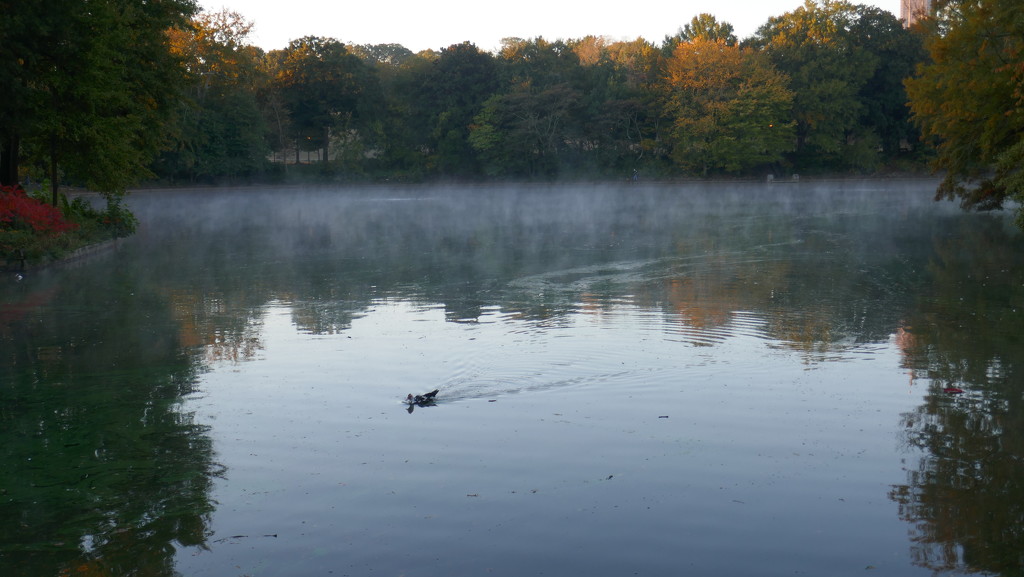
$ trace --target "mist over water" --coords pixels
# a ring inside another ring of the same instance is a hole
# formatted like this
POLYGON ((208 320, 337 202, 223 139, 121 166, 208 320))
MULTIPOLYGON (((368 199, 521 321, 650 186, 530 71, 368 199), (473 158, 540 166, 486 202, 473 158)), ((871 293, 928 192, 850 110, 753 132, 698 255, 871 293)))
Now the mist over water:
POLYGON ((1 536, 0 567, 31 567, 39 575, 92 567, 166 575, 367 575, 697 574, 701 575, 1020 574, 1021 443, 1020 327, 1024 317, 1024 241, 1005 214, 967 214, 931 199, 934 183, 914 181, 776 183, 235 189, 138 192, 128 198, 141 223, 138 235, 88 262, 31 273, 25 281, 0 283, 5 305, 0 321, 6 460, 2 515, 23 520, 1 536), (436 406, 406 407, 404 395, 440 389, 436 406))
MULTIPOLYGON (((260 280, 279 285, 330 278, 333 285, 347 285, 348 276, 337 278, 336 272, 359 272, 379 291, 431 291, 436 286, 469 284, 466 293, 479 295, 481 290, 501 290, 505 299, 533 284, 550 289, 582 291, 589 282, 624 281, 670 275, 687 266, 706 266, 712 254, 720 263, 733 265, 808 251, 805 243, 816 243, 849 259, 879 252, 878 242, 896 242, 889 233, 924 207, 931 218, 937 206, 925 196, 901 195, 880 185, 827 191, 813 187, 716 186, 603 188, 599 187, 427 189, 418 188, 366 189, 343 193, 327 190, 242 191, 216 194, 208 201, 200 191, 171 202, 164 193, 144 193, 132 199, 145 225, 140 235, 146 251, 155 244, 180 267, 221 267, 212 259, 241 259, 246 266, 264 267, 260 280), (851 220, 882 205, 895 212, 882 218, 851 220), (203 251, 178 242, 185 237, 202 239, 203 251), (847 239, 851 233, 866 233, 854 243, 847 239), (827 228, 855 226, 868 230, 854 231, 827 228), (191 253, 180 255, 177 245, 191 253), (780 223, 779 214, 791 216, 780 223)), ((266 287, 274 291, 287 290, 286 286, 266 287)))

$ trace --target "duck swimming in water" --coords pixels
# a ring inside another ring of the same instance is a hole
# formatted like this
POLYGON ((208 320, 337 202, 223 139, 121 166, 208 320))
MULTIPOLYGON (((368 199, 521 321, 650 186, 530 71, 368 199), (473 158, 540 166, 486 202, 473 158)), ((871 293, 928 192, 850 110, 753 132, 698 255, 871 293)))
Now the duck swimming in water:
POLYGON ((406 403, 413 405, 413 404, 418 405, 428 404, 434 402, 435 398, 439 391, 438 389, 433 390, 433 391, 420 395, 407 394, 406 403))

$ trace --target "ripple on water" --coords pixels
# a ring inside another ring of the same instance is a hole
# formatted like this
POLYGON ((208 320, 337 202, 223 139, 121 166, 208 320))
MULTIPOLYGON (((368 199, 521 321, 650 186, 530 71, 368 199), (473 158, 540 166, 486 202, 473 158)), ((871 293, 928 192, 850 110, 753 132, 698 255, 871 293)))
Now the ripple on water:
POLYGON ((567 389, 582 387, 605 391, 609 390, 628 391, 661 383, 680 370, 698 374, 707 367, 718 366, 741 355, 737 350, 765 349, 770 339, 764 330, 764 319, 753 313, 741 311, 730 316, 729 322, 719 326, 693 327, 677 315, 667 315, 660 310, 626 304, 631 299, 620 299, 607 306, 578 305, 576 314, 558 320, 529 318, 518 313, 492 308, 445 350, 445 363, 449 375, 440 383, 447 401, 488 398, 531 391, 567 389), (734 351, 722 358, 723 349, 734 351))

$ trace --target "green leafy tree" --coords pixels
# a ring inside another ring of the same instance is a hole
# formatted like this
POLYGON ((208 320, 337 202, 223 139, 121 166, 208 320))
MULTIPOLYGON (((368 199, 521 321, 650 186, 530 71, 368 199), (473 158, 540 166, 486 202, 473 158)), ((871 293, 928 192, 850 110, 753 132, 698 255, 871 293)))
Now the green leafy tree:
POLYGON ((856 16, 850 28, 850 33, 856 43, 875 57, 876 67, 859 92, 861 107, 860 126, 873 131, 879 137, 885 161, 899 156, 904 148, 912 147, 919 142, 919 132, 911 122, 904 80, 912 75, 916 66, 926 60, 921 36, 903 27, 902 22, 892 14, 873 6, 855 5, 856 16))
POLYGON ((510 119, 515 127, 511 142, 533 142, 526 152, 527 168, 523 174, 530 176, 576 175, 614 172, 618 164, 615 159, 616 152, 609 122, 615 119, 608 114, 606 103, 619 97, 627 97, 623 84, 616 78, 623 76, 611 59, 607 41, 597 37, 551 42, 539 37, 531 40, 505 38, 500 54, 504 91, 508 98, 501 102, 520 110, 520 116, 510 119))
POLYGON ((325 160, 331 159, 331 140, 344 143, 343 149, 360 149, 359 130, 368 119, 367 98, 376 93, 376 78, 360 58, 349 51, 344 44, 335 39, 308 36, 291 42, 279 57, 275 80, 290 115, 290 124, 297 157, 299 150, 323 150, 325 160))
POLYGON ((659 77, 660 51, 642 39, 631 42, 610 42, 605 38, 589 36, 585 38, 551 42, 539 37, 534 39, 506 38, 498 55, 501 83, 499 92, 489 99, 474 120, 469 140, 488 175, 546 178, 555 176, 602 175, 625 176, 640 166, 651 143, 656 141, 658 107, 651 89, 659 77))
POLYGON ((193 0, 172 0, 145 3, 129 0, 69 0, 56 6, 51 2, 3 2, 0 6, 4 66, 0 64, 0 72, 19 97, 17 103, 0 105, 0 129, 5 179, 16 178, 20 153, 25 153, 33 166, 45 166, 53 186, 53 203, 62 177, 113 196, 124 192, 127 186, 150 174, 149 163, 163 143, 166 125, 182 84, 182 66, 170 50, 167 30, 184 26, 195 9, 193 0))
POLYGON ((34 75, 40 73, 35 64, 35 55, 39 49, 40 35, 36 32, 45 25, 45 5, 41 2, 20 2, 16 0, 0 0, 0 86, 4 87, 5 96, 0 101, 0 186, 13 186, 19 183, 20 142, 23 135, 29 130, 33 116, 32 100, 35 95, 30 85, 34 75))
POLYGON ((861 123, 866 108, 861 95, 879 64, 878 57, 859 43, 851 31, 858 18, 857 7, 844 0, 806 0, 804 5, 791 12, 772 18, 758 30, 750 45, 767 53, 776 67, 790 77, 790 87, 794 94, 794 114, 796 121, 796 148, 791 158, 797 168, 823 170, 872 169, 877 166, 880 137, 870 128, 861 123))
POLYGON ((363 51, 360 56, 373 65, 380 79, 382 96, 380 100, 382 108, 379 118, 379 136, 375 155, 368 161, 372 169, 387 178, 410 179, 419 179, 428 171, 429 151, 433 150, 432 123, 429 111, 434 110, 433 104, 424 101, 424 87, 429 85, 429 78, 433 73, 434 64, 440 56, 436 51, 426 51, 408 56, 395 57, 363 51))
POLYGON ((290 111, 287 103, 284 89, 275 76, 281 68, 284 52, 280 50, 276 50, 263 54, 260 63, 262 72, 258 77, 260 81, 257 90, 260 95, 258 99, 262 106, 264 121, 267 131, 267 143, 273 155, 275 162, 280 160, 285 171, 287 170, 287 160, 294 144, 292 137, 293 131, 290 111))
POLYGON ((716 17, 708 13, 702 13, 692 18, 689 23, 683 25, 674 36, 666 36, 663 45, 663 50, 667 56, 671 55, 677 45, 684 42, 689 42, 697 40, 714 41, 721 41, 728 45, 737 45, 737 40, 733 26, 726 22, 719 22, 716 17))
POLYGON ((493 56, 468 42, 445 47, 422 78, 423 84, 419 87, 420 101, 414 108, 427 120, 426 128, 429 132, 421 143, 428 156, 429 169, 445 174, 462 176, 476 174, 479 170, 475 152, 469 143, 470 126, 488 98, 496 92, 498 87, 498 75, 497 66, 493 56))
POLYGON ((672 57, 666 62, 665 111, 673 123, 670 139, 673 147, 672 157, 678 166, 688 173, 704 176, 717 173, 738 173, 777 162, 792 148, 794 129, 791 113, 793 96, 787 87, 788 79, 773 68, 764 55, 716 40, 698 39, 677 45, 672 57))
POLYGON ((554 176, 563 166, 560 157, 568 153, 569 133, 572 129, 571 120, 580 99, 580 94, 565 83, 538 91, 523 89, 506 94, 497 95, 488 100, 480 114, 476 117, 469 139, 471 144, 480 154, 485 164, 487 174, 494 176, 554 176))
POLYGON ((561 40, 549 41, 541 37, 528 40, 517 38, 504 38, 499 53, 499 58, 502 64, 502 72, 504 85, 512 87, 526 85, 542 90, 555 85, 573 82, 580 69, 580 59, 572 44, 561 40))
POLYGON ((171 146, 162 155, 156 169, 159 175, 171 178, 230 178, 255 174, 264 168, 268 151, 264 114, 258 101, 259 87, 265 84, 266 70, 261 65, 262 52, 245 41, 253 25, 237 13, 223 10, 215 13, 202 13, 193 18, 190 28, 171 31, 172 48, 185 61, 190 81, 188 93, 180 108, 171 146))
POLYGON ((603 101, 598 121, 608 138, 600 150, 609 150, 607 157, 602 159, 604 164, 615 167, 620 171, 647 170, 661 171, 660 160, 664 155, 661 105, 658 88, 662 82, 663 64, 662 52, 641 37, 633 41, 616 42, 608 46, 608 59, 613 71, 608 81, 609 85, 608 97, 603 101))
MULTIPOLYGON (((1024 65, 1024 23, 1018 2, 1011 0, 989 0, 981 2, 953 0, 940 0, 935 3, 935 17, 922 23, 927 33, 926 46, 933 61, 919 67, 916 75, 906 83, 914 119, 925 135, 938 141, 935 168, 946 174, 937 192, 937 198, 959 199, 965 208, 984 209, 1001 208, 1007 198, 1024 202, 1024 65)), ((1024 228, 1024 212, 1018 211, 1018 223, 1024 228)))
POLYGON ((369 62, 394 66, 399 66, 407 62, 415 56, 413 52, 400 44, 390 43, 386 44, 349 46, 349 49, 352 53, 369 62))
POLYGON ((610 42, 603 38, 590 36, 577 40, 565 42, 575 55, 576 61, 568 61, 568 71, 562 75, 580 96, 566 127, 567 153, 559 155, 563 170, 589 175, 599 174, 620 177, 649 164, 646 159, 654 159, 647 145, 657 139, 658 106, 652 89, 660 78, 660 51, 641 37, 633 41, 610 42))

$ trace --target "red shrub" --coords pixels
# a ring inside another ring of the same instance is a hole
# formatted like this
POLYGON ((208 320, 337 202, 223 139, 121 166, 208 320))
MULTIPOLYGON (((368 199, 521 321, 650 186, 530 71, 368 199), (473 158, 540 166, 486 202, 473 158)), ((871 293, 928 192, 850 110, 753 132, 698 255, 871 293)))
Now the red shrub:
POLYGON ((20 186, 1 186, 0 191, 0 228, 12 229, 29 228, 38 233, 51 234, 56 234, 77 228, 76 223, 66 221, 57 208, 29 197, 20 186))

